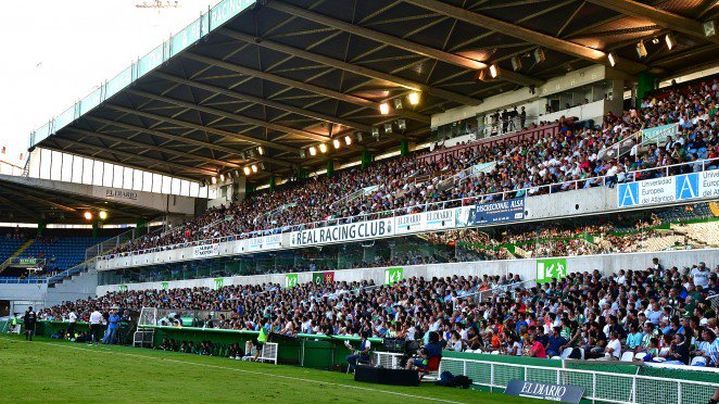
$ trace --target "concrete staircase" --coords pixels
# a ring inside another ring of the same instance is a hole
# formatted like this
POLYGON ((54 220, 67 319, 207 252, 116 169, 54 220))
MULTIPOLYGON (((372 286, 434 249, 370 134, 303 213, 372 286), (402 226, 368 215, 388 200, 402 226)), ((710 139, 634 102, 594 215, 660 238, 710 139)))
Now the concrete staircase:
POLYGON ((54 305, 60 304, 66 301, 73 301, 95 296, 98 283, 98 274, 96 269, 89 269, 88 271, 79 273, 63 279, 62 282, 53 283, 48 285, 47 292, 46 303, 47 307, 54 305))
POLYGON ((12 261, 25 251, 29 246, 33 244, 34 240, 35 239, 29 239, 24 243, 9 257, 1 264, 0 265, 0 273, 1 273, 10 265, 12 261))

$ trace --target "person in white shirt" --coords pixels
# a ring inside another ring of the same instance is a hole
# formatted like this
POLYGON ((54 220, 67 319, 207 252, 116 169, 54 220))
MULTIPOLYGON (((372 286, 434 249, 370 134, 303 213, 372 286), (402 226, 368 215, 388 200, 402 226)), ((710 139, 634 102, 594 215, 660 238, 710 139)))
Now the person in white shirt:
POLYGON ((67 332, 68 338, 74 340, 75 336, 75 329, 77 320, 77 316, 75 312, 74 311, 70 311, 68 315, 68 325, 67 332))
POLYGON ((619 340, 619 336, 616 331, 610 333, 610 338, 605 349, 605 360, 620 360, 622 352, 621 341, 619 340))
POLYGON ((101 313, 95 308, 91 314, 89 319, 90 327, 91 339, 90 343, 99 344, 102 336, 102 325, 103 317, 101 313))
POLYGON ((699 266, 695 267, 691 270, 690 274, 693 278, 694 286, 697 287, 701 286, 703 290, 704 289, 708 288, 710 271, 709 271, 704 262, 700 262, 699 266))

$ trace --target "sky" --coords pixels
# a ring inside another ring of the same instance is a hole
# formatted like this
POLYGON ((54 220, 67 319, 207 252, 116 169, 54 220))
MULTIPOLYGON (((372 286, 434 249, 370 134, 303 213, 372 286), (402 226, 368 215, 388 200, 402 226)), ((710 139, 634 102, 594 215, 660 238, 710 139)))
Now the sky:
POLYGON ((88 94, 101 83, 115 76, 140 56, 144 55, 197 18, 219 0, 177 0, 178 7, 157 9, 136 7, 144 3, 154 3, 154 0, 35 0, 31 1, 0 1, 0 14, 4 17, 0 27, 0 51, 3 56, 0 65, 0 147, 6 146, 9 161, 27 150, 29 132, 38 128, 88 94))

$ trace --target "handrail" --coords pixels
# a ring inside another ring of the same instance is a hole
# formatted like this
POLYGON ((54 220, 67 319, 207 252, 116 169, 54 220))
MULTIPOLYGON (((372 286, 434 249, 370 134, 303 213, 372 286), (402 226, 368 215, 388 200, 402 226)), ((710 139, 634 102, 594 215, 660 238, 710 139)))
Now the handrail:
MULTIPOLYGON (((512 199, 518 197, 557 193, 572 190, 576 190, 586 187, 588 182, 593 186, 604 186, 618 184, 617 179, 616 175, 594 177, 512 190, 479 195, 445 201, 420 204, 383 211, 294 225, 288 225, 280 227, 207 239, 154 247, 149 249, 131 251, 107 255, 98 257, 103 260, 175 249, 251 238, 342 224, 354 223, 402 215, 470 205, 492 201, 512 199)), ((627 178, 621 183, 630 183, 646 178, 645 173, 658 172, 663 176, 669 176, 670 172, 677 168, 690 166, 693 172, 699 163, 702 171, 707 171, 712 162, 719 164, 719 158, 692 161, 691 162, 631 171, 626 173, 627 178)))

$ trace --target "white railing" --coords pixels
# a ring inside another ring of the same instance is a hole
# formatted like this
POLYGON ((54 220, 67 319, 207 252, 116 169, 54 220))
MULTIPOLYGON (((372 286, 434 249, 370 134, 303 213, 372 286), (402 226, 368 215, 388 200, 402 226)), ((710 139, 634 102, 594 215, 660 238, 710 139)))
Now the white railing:
MULTIPOLYGON (((615 186, 618 182, 617 176, 601 176, 584 179, 574 180, 507 191, 485 194, 440 202, 418 204, 391 210, 370 213, 348 217, 330 219, 302 224, 290 225, 264 230, 259 230, 243 233, 201 240, 196 240, 146 249, 107 255, 100 257, 100 259, 108 259, 197 246, 251 238, 349 223, 353 223, 392 217, 413 213, 432 211, 487 202, 506 200, 519 197, 551 194, 573 190, 603 186, 615 186)), ((622 184, 650 178, 650 175, 665 177, 682 168, 697 172, 716 169, 719 165, 719 158, 715 158, 634 171, 627 173, 622 184)))
POLYGON ((624 403, 675 403, 679 404, 692 403, 706 403, 719 387, 719 383, 696 381, 677 378, 668 378, 579 369, 572 369, 564 367, 558 368, 457 358, 442 358, 438 372, 448 371, 455 375, 465 375, 471 379, 475 385, 504 390, 511 379, 515 379, 547 383, 579 386, 584 388, 583 398, 595 402, 624 403))

